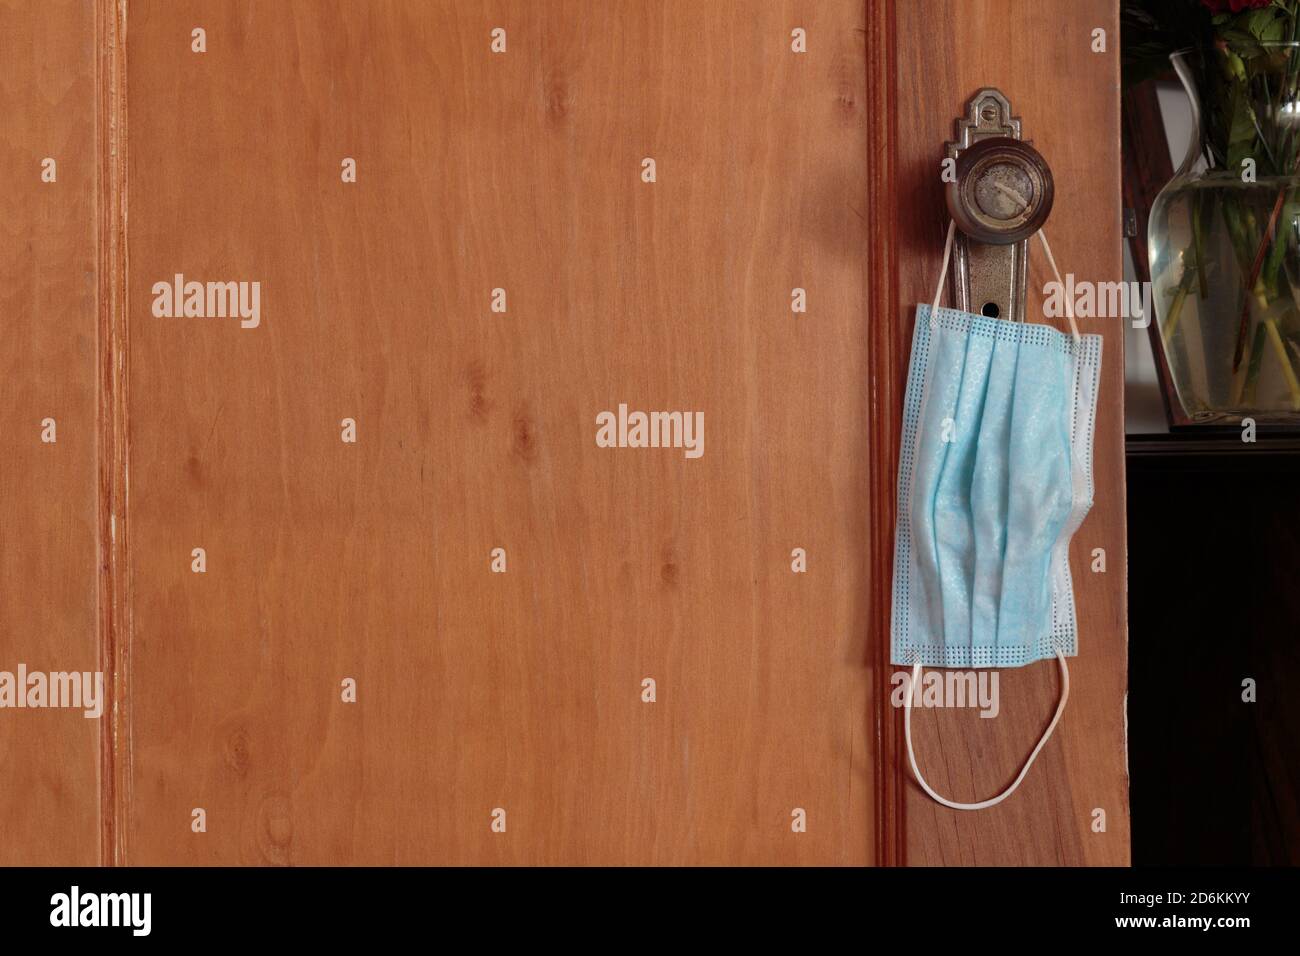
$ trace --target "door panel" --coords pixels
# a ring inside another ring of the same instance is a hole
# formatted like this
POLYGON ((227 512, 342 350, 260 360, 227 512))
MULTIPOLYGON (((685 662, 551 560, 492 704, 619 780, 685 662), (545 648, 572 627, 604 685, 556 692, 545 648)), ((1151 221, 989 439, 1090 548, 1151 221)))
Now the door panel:
MULTIPOLYGON (((97 330, 95 36, 95 7, 81 2, 37 4, 0 2, 0 171, 0 293, 5 335, 0 370, 0 436, 5 446, 0 478, 0 667, 13 680, 24 665, 28 673, 95 672, 99 655, 98 593, 99 571, 97 330)), ((11 700, 0 713, 0 865, 90 865, 100 859, 100 722, 76 708, 17 709, 11 700)))
POLYGON ((863 498, 867 474, 863 260, 865 201, 862 4, 813 4, 131 3, 129 17, 128 295, 131 477, 131 723, 125 859, 132 863, 867 863, 873 856, 863 498), (262 282, 262 322, 155 317, 153 284, 174 277, 262 282), (596 415, 619 407, 703 412, 705 451, 596 447, 596 415), (808 30, 809 53, 791 52, 794 26, 808 30), (206 29, 207 53, 190 52, 193 27, 206 29), (207 833, 191 833, 192 809, 206 810, 207 833), (493 27, 507 30, 506 53, 491 52, 493 27), (357 703, 340 701, 343 679, 357 680, 357 703), (344 157, 357 160, 356 183, 340 181, 344 157), (792 313, 793 289, 806 289, 808 312, 792 313), (356 444, 341 441, 342 419, 356 420, 356 444), (808 572, 792 572, 793 549, 806 549, 808 572), (192 572, 192 548, 206 549, 206 572, 192 572), (493 549, 505 549, 506 573, 491 572, 493 549), (656 160, 656 182, 642 181, 642 159, 656 160), (506 312, 492 312, 493 289, 505 290, 506 312), (655 703, 642 702, 645 678, 657 681, 655 703), (506 833, 492 831, 494 810, 506 810, 506 833), (792 832, 794 811, 805 811, 808 832, 792 832))

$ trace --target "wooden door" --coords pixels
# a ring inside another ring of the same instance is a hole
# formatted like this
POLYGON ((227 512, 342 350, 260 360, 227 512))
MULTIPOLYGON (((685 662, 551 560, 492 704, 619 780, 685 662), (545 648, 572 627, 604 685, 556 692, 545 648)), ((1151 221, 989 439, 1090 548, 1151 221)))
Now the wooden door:
MULTIPOLYGON (((5 141, 26 162, 50 129, 93 139, 94 180, 61 179, 68 232, 55 248, 12 246, 23 282, 64 256, 59 323, 48 342, 72 359, 51 376, 37 340, 11 357, 22 405, 6 401, 4 432, 28 437, 40 387, 57 390, 95 426, 88 445, 69 441, 57 473, 30 442, 3 481, 4 521, 47 521, 36 496, 57 497, 65 534, 45 564, 4 559, 5 578, 59 608, 64 654, 97 653, 115 706, 103 725, 32 714, 60 749, 43 763, 5 726, 32 779, 53 780, 79 827, 56 838, 25 830, 39 803, 9 803, 2 832, 22 834, 15 858, 134 864, 821 864, 1125 862, 1127 826, 1122 730, 1124 663, 1120 328, 1108 329, 1095 510, 1074 543, 1083 647, 1066 722, 1014 800, 966 817, 927 804, 900 764, 886 640, 897 430, 912 307, 932 278, 944 226, 936 164, 953 119, 976 87, 1003 87, 1058 177, 1058 205, 1049 226, 1061 262, 1103 278, 1119 270, 1117 52, 1088 54, 1088 30, 1116 31, 1114 3, 1091 0, 1050 16, 1032 2, 497 2, 100 2, 18 17, 55 47, 72 109, 5 87, 38 118, 5 141), (664 412, 664 447, 637 447, 617 425, 620 414, 664 412), (1023 23, 1032 53, 979 17, 1023 23), (1085 574, 1092 547, 1108 549, 1108 575, 1085 574), (1108 811, 1107 832, 1091 833, 1093 807, 1108 811)), ((1005 674, 1002 719, 923 715, 922 762, 959 797, 998 789, 1051 711, 1054 672, 1042 665, 1005 674)), ((6 187, 6 207, 30 229, 47 213, 38 189, 6 187)), ((6 602, 7 631, 36 638, 6 602)))

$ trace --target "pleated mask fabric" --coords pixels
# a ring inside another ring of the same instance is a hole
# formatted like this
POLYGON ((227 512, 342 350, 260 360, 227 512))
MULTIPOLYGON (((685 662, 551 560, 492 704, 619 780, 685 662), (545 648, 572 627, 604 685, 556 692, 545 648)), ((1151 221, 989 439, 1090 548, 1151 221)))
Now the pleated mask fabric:
POLYGON ((1068 557, 1070 540, 1093 504, 1092 449, 1102 345, 1101 335, 1073 337, 1045 325, 997 320, 971 313, 918 306, 905 404, 898 485, 891 658, 894 663, 949 667, 1012 667, 1078 651, 1077 623, 1068 557))

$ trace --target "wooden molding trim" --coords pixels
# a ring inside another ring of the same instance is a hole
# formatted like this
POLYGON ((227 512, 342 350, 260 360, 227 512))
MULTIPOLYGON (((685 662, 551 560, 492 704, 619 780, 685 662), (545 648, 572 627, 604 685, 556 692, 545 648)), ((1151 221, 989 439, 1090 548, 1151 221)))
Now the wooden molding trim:
POLYGON ((126 362, 126 139, 125 52, 126 0, 99 0, 96 6, 97 63, 95 88, 97 169, 96 192, 98 280, 98 496, 99 546, 98 597, 99 657, 109 715, 100 722, 101 865, 119 865, 125 863, 122 816, 128 741, 125 706, 125 634, 129 634, 127 580, 125 503, 127 495, 126 362))
POLYGON ((895 487, 907 342, 897 318, 901 314, 897 250, 897 100, 895 0, 866 0, 867 93, 875 118, 868 129, 868 247, 862 251, 866 268, 869 413, 869 501, 871 662, 875 675, 873 700, 875 744, 876 863, 884 867, 906 864, 904 777, 901 771, 901 723, 890 701, 890 627, 896 494, 895 487))

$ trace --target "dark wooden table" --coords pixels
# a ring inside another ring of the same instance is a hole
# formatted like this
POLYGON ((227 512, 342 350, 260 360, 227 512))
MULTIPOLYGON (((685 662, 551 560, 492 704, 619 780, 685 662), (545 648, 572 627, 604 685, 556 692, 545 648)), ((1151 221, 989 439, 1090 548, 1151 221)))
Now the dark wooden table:
POLYGON ((1300 437, 1261 437, 1256 444, 1243 444, 1237 433, 1222 436, 1128 435, 1127 446, 1130 641, 1129 748, 1134 864, 1226 864, 1293 865, 1300 861, 1300 763, 1295 756, 1300 725, 1300 437), (1243 680, 1256 682, 1256 702, 1243 702, 1243 680))

